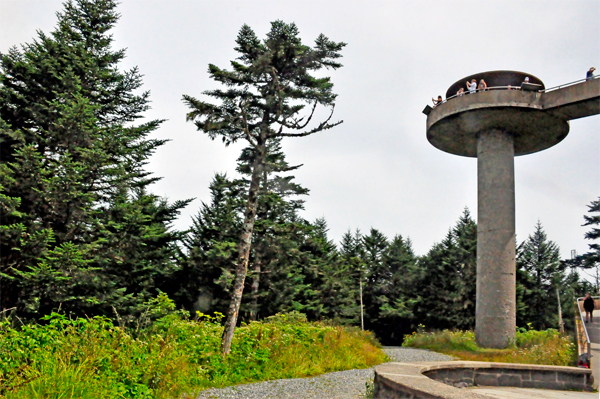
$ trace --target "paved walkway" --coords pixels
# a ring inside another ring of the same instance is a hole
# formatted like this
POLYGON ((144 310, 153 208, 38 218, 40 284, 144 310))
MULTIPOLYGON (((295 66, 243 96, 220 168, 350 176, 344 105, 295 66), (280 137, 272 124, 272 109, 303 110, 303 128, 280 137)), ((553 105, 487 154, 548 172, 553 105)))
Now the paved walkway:
MULTIPOLYGON (((591 363, 592 373, 594 377, 594 388, 598 389, 599 384, 600 380, 600 317, 595 316, 593 322, 594 323, 585 323, 591 343, 591 349, 592 354, 591 363)), ((600 314, 600 311, 595 312, 600 314)))
POLYGON ((473 387, 475 388, 470 388, 478 393, 483 393, 491 398, 510 399, 530 399, 534 398, 539 399, 598 399, 598 393, 579 392, 551 390, 522 388, 500 387, 473 387))

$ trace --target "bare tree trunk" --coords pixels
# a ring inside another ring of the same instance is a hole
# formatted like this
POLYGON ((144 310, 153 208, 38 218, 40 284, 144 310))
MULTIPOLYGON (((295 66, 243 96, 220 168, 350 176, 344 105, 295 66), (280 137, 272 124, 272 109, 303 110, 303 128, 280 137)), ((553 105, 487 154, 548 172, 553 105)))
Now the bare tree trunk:
POLYGON ((222 337, 222 353, 224 356, 230 353, 232 340, 241 304, 245 280, 247 272, 255 219, 258 205, 258 196, 260 181, 262 174, 263 164, 266 148, 263 143, 261 147, 261 151, 257 151, 256 157, 253 163, 253 169, 244 221, 238 249, 238 257, 232 294, 222 337))
POLYGON ((559 289, 557 285, 556 288, 556 292, 558 303, 558 312, 559 330, 563 335, 564 333, 564 325, 562 317, 561 301, 560 298, 559 289))
POLYGON ((255 258, 253 272, 251 287, 251 296, 252 300, 250 308, 250 321, 257 321, 258 301, 258 293, 260 278, 261 269, 262 263, 262 259, 259 253, 255 253, 255 258))

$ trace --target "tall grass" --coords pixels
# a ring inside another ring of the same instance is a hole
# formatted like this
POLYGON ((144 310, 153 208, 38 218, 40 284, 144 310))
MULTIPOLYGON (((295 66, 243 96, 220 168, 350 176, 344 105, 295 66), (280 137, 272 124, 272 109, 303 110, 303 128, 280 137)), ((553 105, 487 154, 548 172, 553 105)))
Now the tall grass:
POLYGON ((516 342, 510 347, 506 349, 488 349, 479 347, 476 343, 474 332, 470 331, 445 330, 436 332, 418 332, 405 336, 403 346, 426 349, 450 355, 462 360, 553 365, 571 366, 576 364, 576 348, 571 337, 562 335, 556 330, 552 329, 541 331, 519 329, 516 335, 516 342))
POLYGON ((61 315, 54 314, 47 318, 45 325, 31 325, 13 329, 7 321, 0 323, 0 396, 9 399, 62 398, 166 398, 189 397, 202 389, 270 379, 304 377, 332 371, 370 367, 388 360, 371 336, 358 330, 307 322, 302 315, 279 315, 263 322, 252 323, 238 327, 233 341, 231 354, 224 358, 220 352, 220 339, 223 328, 215 318, 204 318, 200 321, 185 320, 176 315, 163 317, 144 330, 137 333, 115 326, 107 318, 80 319, 70 320, 61 315))

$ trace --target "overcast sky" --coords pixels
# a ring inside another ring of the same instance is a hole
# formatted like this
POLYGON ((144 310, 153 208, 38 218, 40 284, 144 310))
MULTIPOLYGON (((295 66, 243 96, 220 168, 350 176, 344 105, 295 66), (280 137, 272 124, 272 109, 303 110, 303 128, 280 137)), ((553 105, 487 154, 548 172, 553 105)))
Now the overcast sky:
MULTIPOLYGON (((236 57, 234 40, 243 23, 250 25, 262 39, 275 19, 297 23, 304 42, 311 45, 319 33, 349 44, 343 51, 343 68, 330 73, 338 96, 335 117, 344 121, 340 127, 305 138, 284 140, 283 147, 291 164, 305 164, 295 173, 296 181, 310 190, 303 216, 310 220, 325 216, 333 239, 338 241, 346 230, 358 228, 366 234, 372 226, 391 237, 397 234, 410 237, 418 254, 424 254, 436 242, 440 242, 467 206, 475 219, 477 214, 476 159, 449 155, 431 146, 426 138, 426 116, 420 112, 438 93, 443 95, 452 83, 471 74, 491 70, 518 70, 540 77, 547 88, 584 78, 590 66, 600 67, 600 1, 413 1, 283 1, 123 0, 118 9, 121 18, 114 32, 115 48, 128 48, 123 68, 138 66, 144 75, 144 88, 151 91, 152 109, 146 117, 167 119, 155 136, 172 140, 155 153, 148 168, 164 179, 152 186, 155 193, 173 200, 195 197, 175 226, 185 230, 203 202, 210 201, 208 186, 215 172, 226 172, 233 177, 241 145, 226 147, 219 141, 214 142, 185 120, 186 108, 181 100, 183 94, 200 97, 203 91, 217 86, 208 78, 207 67, 209 62, 225 68, 236 57)), ((600 115, 573 121, 566 140, 545 151, 515 158, 517 240, 522 242, 531 232, 539 219, 550 238, 560 246, 563 257, 569 257, 572 249, 584 254, 588 249, 582 225, 588 204, 600 196, 600 115)), ((62 9, 60 0, 0 0, 0 53, 36 37, 36 30, 50 32, 56 24, 55 12, 62 9)))

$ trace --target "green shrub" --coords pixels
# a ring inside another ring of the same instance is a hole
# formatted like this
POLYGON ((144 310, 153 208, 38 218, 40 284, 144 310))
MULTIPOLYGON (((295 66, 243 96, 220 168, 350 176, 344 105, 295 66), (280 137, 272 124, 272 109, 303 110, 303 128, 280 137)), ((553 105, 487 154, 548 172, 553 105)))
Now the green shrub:
POLYGON ((137 331, 114 326, 107 318, 79 319, 72 320, 58 314, 47 316, 44 325, 28 325, 13 329, 7 321, 0 323, 0 395, 8 399, 34 398, 172 398, 192 395, 202 389, 270 379, 304 377, 332 371, 370 367, 387 359, 369 334, 356 330, 309 322, 300 314, 277 315, 264 322, 254 322, 236 329, 231 354, 224 358, 219 349, 223 329, 219 321, 222 315, 209 316, 200 314, 198 321, 185 320, 178 314, 172 313, 157 320, 145 329, 137 331))
POLYGON ((474 331, 445 330, 434 332, 418 332, 405 336, 403 346, 427 349, 450 355, 463 360, 486 361, 513 363, 540 364, 569 366, 576 364, 576 349, 571 337, 562 335, 555 328, 542 331, 519 329, 516 335, 516 341, 512 346, 506 349, 489 349, 480 347, 476 344, 474 331))

